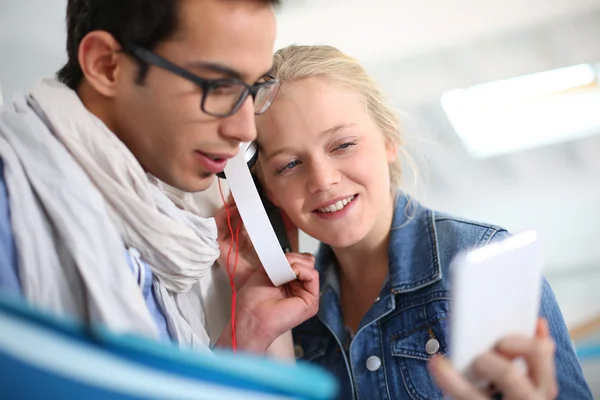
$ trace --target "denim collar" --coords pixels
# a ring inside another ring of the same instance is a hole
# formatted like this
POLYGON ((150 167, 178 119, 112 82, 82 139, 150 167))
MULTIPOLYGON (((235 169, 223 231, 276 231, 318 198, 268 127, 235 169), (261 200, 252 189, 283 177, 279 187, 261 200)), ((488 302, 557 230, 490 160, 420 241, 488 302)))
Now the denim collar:
MULTIPOLYGON (((402 192, 398 192, 396 196, 394 214, 389 245, 389 270, 388 281, 391 292, 395 294, 412 292, 432 284, 442 279, 442 269, 440 263, 439 250, 433 212, 419 204, 418 202, 402 192)), ((316 267, 321 277, 321 289, 330 288, 339 293, 338 275, 335 270, 335 260, 332 248, 322 243, 316 257, 316 267)))

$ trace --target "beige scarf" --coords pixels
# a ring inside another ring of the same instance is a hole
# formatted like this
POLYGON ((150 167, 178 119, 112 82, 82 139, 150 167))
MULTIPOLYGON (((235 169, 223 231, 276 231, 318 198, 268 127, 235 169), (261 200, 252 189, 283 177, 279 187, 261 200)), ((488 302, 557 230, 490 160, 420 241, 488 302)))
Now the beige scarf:
MULTIPOLYGON (((213 218, 202 218, 178 208, 156 184, 156 180, 149 178, 128 148, 97 118, 86 109, 74 91, 53 79, 45 79, 33 90, 32 96, 48 126, 45 132, 28 125, 3 132, 23 165, 32 165, 24 171, 30 181, 33 173, 44 186, 57 186, 40 195, 40 190, 34 189, 43 209, 54 202, 68 212, 78 213, 77 218, 103 224, 98 219, 107 210, 97 210, 99 204, 89 204, 89 211, 81 201, 88 194, 61 193, 66 185, 73 184, 73 167, 64 163, 59 154, 52 154, 54 137, 47 132, 48 127, 94 184, 90 189, 81 182, 76 190, 100 192, 103 201, 101 206, 107 209, 110 218, 127 247, 137 248, 156 276, 154 289, 167 317, 169 328, 182 346, 205 347, 209 341, 204 326, 204 314, 188 295, 190 288, 199 281, 219 256, 216 226, 213 218), (46 177, 51 175, 63 181, 48 182, 46 177), (53 162, 41 164, 46 157, 53 162), (22 141, 18 147, 12 143, 22 141), (51 196, 62 195, 58 199, 51 196)), ((123 247, 118 248, 109 237, 105 246, 95 236, 103 232, 84 232, 87 224, 74 224, 59 214, 52 223, 64 225, 62 235, 80 276, 87 276, 84 286, 92 306, 101 308, 110 294, 102 291, 112 284, 106 279, 125 279, 122 272, 127 270, 123 247), (84 246, 89 253, 84 260, 78 257, 71 241, 77 243, 93 237, 95 246, 84 246), (100 264, 106 257, 106 251, 112 252, 112 264, 100 264)), ((115 318, 111 313, 126 319, 128 314, 137 313, 140 320, 148 322, 148 311, 140 311, 139 295, 120 293, 122 300, 136 305, 122 308, 118 300, 99 318, 110 326, 115 318)), ((15 236, 21 253, 41 251, 34 243, 27 243, 28 229, 15 229, 15 236)), ((34 274, 25 274, 26 279, 38 281, 28 286, 44 286, 34 274)), ((111 283, 122 291, 131 291, 131 285, 111 283)), ((63 305, 81 300, 77 294, 70 299, 61 299, 63 305)), ((29 261, 20 268, 40 272, 29 261)), ((140 325, 138 331, 149 333, 149 328, 140 325)), ((27 213, 31 211, 16 206, 17 212, 27 213)), ((76 310, 75 304, 66 306, 76 310)), ((11 209, 15 199, 11 196, 11 209)), ((54 265, 55 270, 63 267, 54 265)), ((135 321, 136 316, 128 315, 135 321)), ((43 252, 53 252, 43 248, 43 252)))

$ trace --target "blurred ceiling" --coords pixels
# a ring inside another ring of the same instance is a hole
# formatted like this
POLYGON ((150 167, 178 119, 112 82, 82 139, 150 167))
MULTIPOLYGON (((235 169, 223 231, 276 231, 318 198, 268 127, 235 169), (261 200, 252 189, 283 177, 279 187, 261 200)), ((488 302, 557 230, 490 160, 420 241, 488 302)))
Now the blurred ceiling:
POLYGON ((360 0, 291 0, 284 3, 279 16, 278 47, 296 42, 305 44, 322 43, 332 44, 365 62, 387 61, 432 52, 447 46, 459 46, 489 37, 496 36, 585 13, 600 6, 598 0, 424 0, 417 2, 410 0, 370 0, 367 4, 360 0))

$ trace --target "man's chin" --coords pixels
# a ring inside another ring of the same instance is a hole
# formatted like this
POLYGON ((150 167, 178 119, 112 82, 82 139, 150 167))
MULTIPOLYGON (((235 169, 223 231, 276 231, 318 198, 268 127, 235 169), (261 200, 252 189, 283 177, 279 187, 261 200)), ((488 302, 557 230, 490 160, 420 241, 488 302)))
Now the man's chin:
POLYGON ((171 187, 183 192, 192 193, 201 192, 207 190, 213 183, 215 179, 215 174, 202 173, 200 174, 188 175, 185 177, 177 179, 172 179, 164 180, 162 181, 171 187))
POLYGON ((212 185, 216 178, 215 174, 203 174, 203 175, 195 177, 195 179, 185 182, 184 188, 179 189, 191 193, 201 192, 206 190, 212 185))

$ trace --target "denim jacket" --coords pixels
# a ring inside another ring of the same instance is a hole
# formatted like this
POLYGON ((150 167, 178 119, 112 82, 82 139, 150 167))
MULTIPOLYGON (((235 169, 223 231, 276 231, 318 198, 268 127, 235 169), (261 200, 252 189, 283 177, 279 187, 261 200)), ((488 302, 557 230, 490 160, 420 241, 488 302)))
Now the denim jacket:
MULTIPOLYGON (((345 329, 339 297, 339 284, 332 248, 323 244, 318 252, 316 264, 321 276, 320 310, 317 315, 296 328, 293 333, 296 354, 298 358, 324 367, 337 376, 341 386, 341 399, 441 399, 443 395, 428 372, 427 363, 435 352, 447 353, 449 323, 448 316, 450 290, 448 276, 450 262, 458 252, 508 237, 508 232, 501 228, 456 218, 427 209, 402 194, 397 197, 389 245, 389 274, 379 297, 364 316, 354 337, 345 329)), ((544 279, 543 283, 540 314, 548 320, 551 333, 557 347, 555 360, 561 399, 591 399, 592 395, 586 383, 558 305, 548 283, 544 279)))

